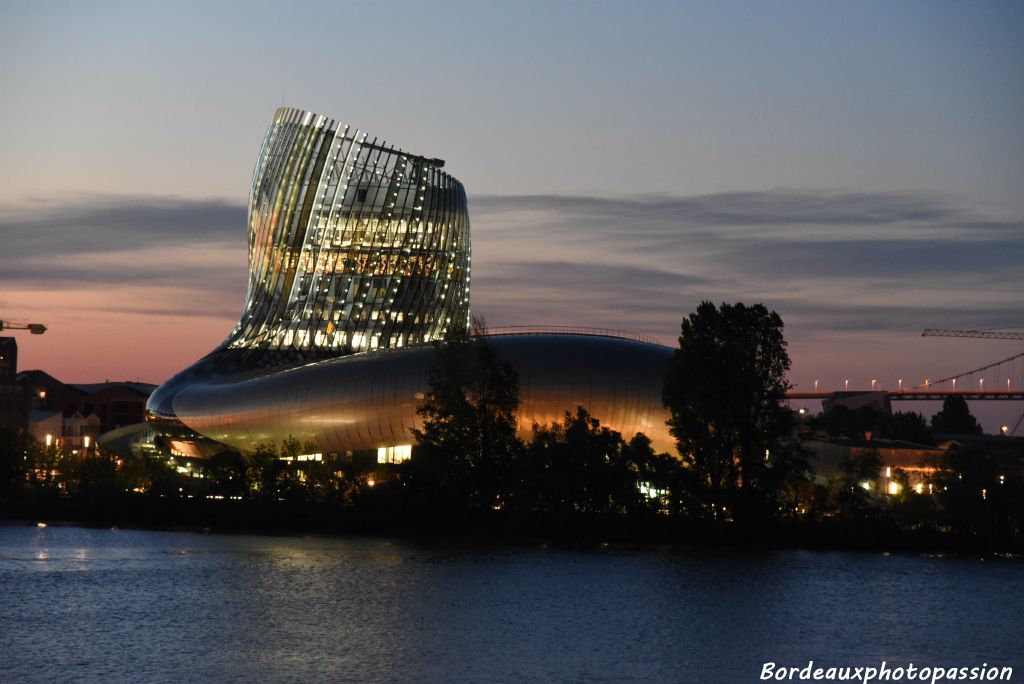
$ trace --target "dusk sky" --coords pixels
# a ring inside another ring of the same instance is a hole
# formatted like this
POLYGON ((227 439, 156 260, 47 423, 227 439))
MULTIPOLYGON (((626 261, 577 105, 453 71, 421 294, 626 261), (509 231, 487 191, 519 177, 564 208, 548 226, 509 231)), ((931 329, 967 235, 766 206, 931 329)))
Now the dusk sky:
MULTIPOLYGON (((949 375, 1024 351, 1022 343, 919 337, 922 328, 1024 327, 1024 4, 1007 2, 407 3, 5 2, 0 5, 0 235, 0 319, 47 324, 45 336, 19 335, 20 368, 42 368, 68 383, 133 378, 158 383, 215 347, 230 331, 243 304, 246 261, 246 202, 253 165, 275 109, 283 104, 327 114, 413 152, 442 158, 468 191, 473 235, 473 310, 492 325, 569 324, 629 329, 674 344, 680 320, 703 300, 763 302, 783 317, 794 363, 791 380, 805 390, 819 377, 824 388, 898 384, 949 375)), ((992 407, 987 421, 1017 420, 1021 406, 992 407)))

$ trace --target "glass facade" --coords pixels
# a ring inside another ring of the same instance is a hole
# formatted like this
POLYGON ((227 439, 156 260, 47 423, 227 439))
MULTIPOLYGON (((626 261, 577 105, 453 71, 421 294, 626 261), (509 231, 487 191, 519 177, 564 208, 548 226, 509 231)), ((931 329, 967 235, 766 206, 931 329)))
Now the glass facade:
POLYGON ((451 328, 466 328, 469 319, 470 233, 465 191, 459 182, 440 170, 445 162, 406 153, 329 118, 295 109, 278 109, 263 144, 252 180, 249 209, 249 288, 242 317, 225 344, 226 348, 354 351, 405 346, 439 339, 451 328))

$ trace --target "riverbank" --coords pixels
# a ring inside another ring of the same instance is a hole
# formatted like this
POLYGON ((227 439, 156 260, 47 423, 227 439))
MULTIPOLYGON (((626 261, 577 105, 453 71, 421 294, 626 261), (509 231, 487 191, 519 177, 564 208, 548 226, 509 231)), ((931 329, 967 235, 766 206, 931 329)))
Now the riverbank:
POLYGON ((463 512, 457 515, 367 506, 345 506, 332 502, 302 503, 254 499, 235 500, 220 498, 196 499, 126 493, 122 495, 90 498, 32 492, 25 496, 0 500, 0 520, 30 524, 40 523, 105 528, 114 527, 147 530, 193 531, 231 534, 379 536, 425 540, 499 541, 529 544, 548 544, 568 548, 601 548, 609 545, 651 548, 703 546, 763 549, 795 549, 995 556, 1024 554, 1024 545, 1014 540, 963 534, 931 527, 902 529, 885 519, 839 520, 776 519, 743 526, 730 521, 713 521, 672 518, 662 515, 520 515, 503 511, 463 512))

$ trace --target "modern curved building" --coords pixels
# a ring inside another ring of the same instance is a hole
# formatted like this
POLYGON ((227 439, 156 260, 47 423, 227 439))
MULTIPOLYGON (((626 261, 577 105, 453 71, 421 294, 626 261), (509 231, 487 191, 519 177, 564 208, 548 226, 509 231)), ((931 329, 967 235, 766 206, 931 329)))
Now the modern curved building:
MULTIPOLYGON (((218 348, 159 387, 148 400, 147 417, 176 451, 197 457, 222 444, 243 450, 291 436, 315 444, 322 453, 377 450, 382 461, 407 458, 414 428, 420 425, 415 409, 426 390, 434 353, 432 342, 469 325, 470 235, 466 195, 461 183, 442 171, 444 161, 410 154, 324 116, 285 107, 277 111, 265 139, 253 175, 248 215, 249 258, 248 291, 239 324, 218 348)), ((635 337, 563 331, 489 336, 499 356, 515 366, 521 381, 520 431, 527 434, 534 423, 551 423, 579 406, 627 437, 644 431, 658 449, 671 450, 660 388, 670 349, 635 337)))

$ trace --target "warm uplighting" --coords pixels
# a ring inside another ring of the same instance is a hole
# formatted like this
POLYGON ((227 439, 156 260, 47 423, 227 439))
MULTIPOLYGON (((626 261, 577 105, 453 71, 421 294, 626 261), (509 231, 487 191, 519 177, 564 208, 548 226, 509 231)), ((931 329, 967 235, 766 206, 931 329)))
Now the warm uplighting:
POLYGON ((40 390, 38 393, 39 398, 45 398, 46 396, 46 391, 44 390, 40 390))
POLYGON ((901 487, 899 483, 894 481, 888 483, 887 491, 889 495, 896 495, 900 493, 901 487))
POLYGON ((370 476, 367 480, 367 485, 370 487, 374 487, 376 483, 374 478, 370 476))
POLYGON ((872 485, 870 481, 866 480, 860 483, 860 486, 865 490, 869 491, 872 489, 872 485))
POLYGON ((914 491, 918 494, 922 494, 923 492, 924 487, 922 483, 918 483, 914 485, 914 491))
POLYGON ((84 448, 87 449, 90 447, 91 441, 91 437, 87 435, 83 437, 84 448))
POLYGON ((885 475, 887 478, 891 477, 891 467, 887 466, 885 469, 885 475))
POLYGON ((50 434, 46 434, 45 437, 45 443, 47 447, 52 446, 53 440, 53 436, 50 434))

